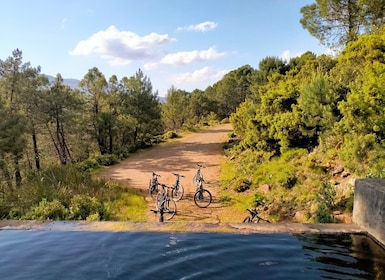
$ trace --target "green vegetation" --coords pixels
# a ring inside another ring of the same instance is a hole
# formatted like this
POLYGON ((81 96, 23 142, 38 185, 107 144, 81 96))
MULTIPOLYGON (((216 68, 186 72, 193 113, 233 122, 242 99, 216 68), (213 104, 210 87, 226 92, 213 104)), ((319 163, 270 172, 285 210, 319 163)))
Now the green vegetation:
POLYGON ((80 172, 75 165, 68 165, 66 166, 54 166, 36 174, 30 174, 23 186, 17 190, 9 190, 5 192, 0 200, 0 216, 3 218, 15 219, 56 220, 90 220, 94 221, 105 220, 114 220, 118 221, 131 220, 137 221, 144 220, 144 211, 146 207, 145 201, 141 194, 118 185, 101 180, 92 179, 90 172, 80 172))
POLYGON ((0 60, 0 218, 24 219, 143 220, 143 199, 139 194, 117 185, 91 179, 91 172, 103 166, 108 166, 128 157, 136 151, 175 137, 185 130, 193 131, 210 124, 225 120, 231 122, 234 130, 224 148, 229 159, 222 167, 222 201, 225 205, 242 209, 258 205, 275 221, 297 218, 297 213, 303 213, 301 221, 330 222, 334 211, 352 212, 352 190, 343 188, 351 178, 366 177, 385 178, 385 53, 384 0, 357 1, 316 0, 314 4, 303 7, 301 25, 323 43, 338 47, 336 55, 318 55, 308 52, 285 61, 277 57, 266 57, 260 61, 258 70, 246 65, 231 71, 216 83, 203 90, 185 91, 172 86, 167 93, 166 102, 160 103, 149 78, 139 69, 134 75, 120 80, 114 75, 108 79, 95 67, 87 72, 76 90, 64 85, 60 73, 52 83, 41 72, 40 66, 35 68, 28 63, 23 63, 22 52, 17 49, 6 60, 0 60))

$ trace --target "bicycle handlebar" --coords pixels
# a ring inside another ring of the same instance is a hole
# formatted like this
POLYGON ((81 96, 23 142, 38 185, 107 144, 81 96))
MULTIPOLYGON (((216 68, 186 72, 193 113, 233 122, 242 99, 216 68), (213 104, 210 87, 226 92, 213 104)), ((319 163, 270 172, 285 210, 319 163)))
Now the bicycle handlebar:
POLYGON ((246 209, 249 213, 253 215, 257 215, 259 213, 255 210, 257 209, 251 209, 253 210, 247 209, 246 209))
POLYGON ((172 173, 174 175, 178 177, 182 177, 182 178, 186 176, 180 175, 182 174, 172 173))

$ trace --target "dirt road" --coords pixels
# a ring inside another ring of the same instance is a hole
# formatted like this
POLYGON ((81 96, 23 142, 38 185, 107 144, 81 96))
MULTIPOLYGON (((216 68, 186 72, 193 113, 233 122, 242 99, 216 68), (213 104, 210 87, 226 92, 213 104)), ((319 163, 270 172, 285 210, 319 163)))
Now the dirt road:
POLYGON ((174 183, 175 177, 172 173, 177 173, 186 177, 180 179, 185 190, 185 194, 182 200, 177 202, 177 214, 172 221, 189 221, 212 222, 220 222, 220 215, 222 208, 219 202, 218 190, 218 182, 220 170, 220 164, 223 158, 222 144, 228 140, 228 134, 232 129, 230 123, 209 128, 201 132, 189 134, 181 138, 175 139, 169 142, 157 145, 150 149, 143 151, 112 167, 99 175, 109 180, 115 180, 130 187, 142 189, 148 203, 147 221, 157 221, 158 217, 149 209, 155 209, 154 202, 148 195, 148 184, 153 171, 161 175, 158 182, 170 185, 174 183), (196 163, 201 163, 206 167, 201 170, 205 179, 205 187, 213 194, 213 202, 208 208, 204 209, 199 208, 194 204, 193 197, 195 189, 192 183, 192 179, 196 171, 196 163))

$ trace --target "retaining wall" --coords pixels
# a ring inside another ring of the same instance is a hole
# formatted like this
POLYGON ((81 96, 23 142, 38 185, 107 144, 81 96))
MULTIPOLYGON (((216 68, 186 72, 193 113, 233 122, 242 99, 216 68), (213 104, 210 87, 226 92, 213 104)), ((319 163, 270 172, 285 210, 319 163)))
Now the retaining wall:
POLYGON ((369 179, 362 179, 356 180, 354 190, 353 223, 363 228, 376 240, 385 248, 385 179, 367 178, 369 179))

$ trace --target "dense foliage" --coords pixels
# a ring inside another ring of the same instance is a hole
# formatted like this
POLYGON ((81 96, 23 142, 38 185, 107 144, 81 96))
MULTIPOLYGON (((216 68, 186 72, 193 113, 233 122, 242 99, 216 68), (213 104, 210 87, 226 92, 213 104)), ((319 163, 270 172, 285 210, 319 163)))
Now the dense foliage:
MULTIPOLYGON (((263 196, 267 205, 274 205, 275 209, 269 209, 270 215, 276 215, 277 220, 284 218, 282 213, 293 215, 299 211, 305 211, 307 218, 319 221, 330 221, 329 213, 333 210, 350 211, 352 190, 346 193, 344 198, 340 198, 341 203, 329 204, 325 198, 316 200, 316 195, 327 185, 332 189, 338 188, 345 178, 370 177, 385 177, 384 161, 385 157, 385 103, 385 28, 378 32, 362 35, 357 40, 350 42, 337 57, 311 55, 307 53, 291 60, 285 66, 285 72, 278 70, 267 74, 267 81, 260 80, 261 74, 257 72, 255 82, 251 88, 251 93, 230 118, 235 133, 239 142, 228 152, 234 160, 225 178, 225 189, 246 193, 243 198, 250 198, 250 192, 261 198, 261 186, 265 185, 263 196)), ((248 200, 249 204, 254 204, 257 200, 252 201, 248 200)))
POLYGON ((114 75, 108 79, 96 67, 88 70, 76 89, 64 85, 60 73, 51 83, 39 68, 23 62, 22 51, 17 49, 5 60, 0 60, 0 218, 29 219, 87 219, 91 220, 114 219, 143 219, 141 215, 129 216, 144 206, 140 196, 114 185, 90 177, 91 172, 100 166, 114 164, 134 152, 170 137, 176 137, 179 130, 195 128, 213 121, 230 120, 234 130, 226 150, 230 160, 222 167, 223 187, 222 202, 239 203, 244 208, 260 204, 267 205, 269 214, 279 220, 301 211, 305 212, 306 218, 321 222, 330 221, 330 210, 351 211, 351 190, 341 195, 335 189, 347 175, 354 177, 385 177, 385 102, 385 38, 383 0, 369 1, 351 1, 317 0, 315 4, 302 7, 302 26, 322 42, 341 47, 337 56, 317 55, 307 52, 288 61, 275 57, 266 57, 259 62, 258 69, 245 65, 231 71, 216 83, 203 90, 185 91, 172 86, 167 93, 165 102, 161 103, 149 79, 140 69, 132 76, 119 79, 114 75))

